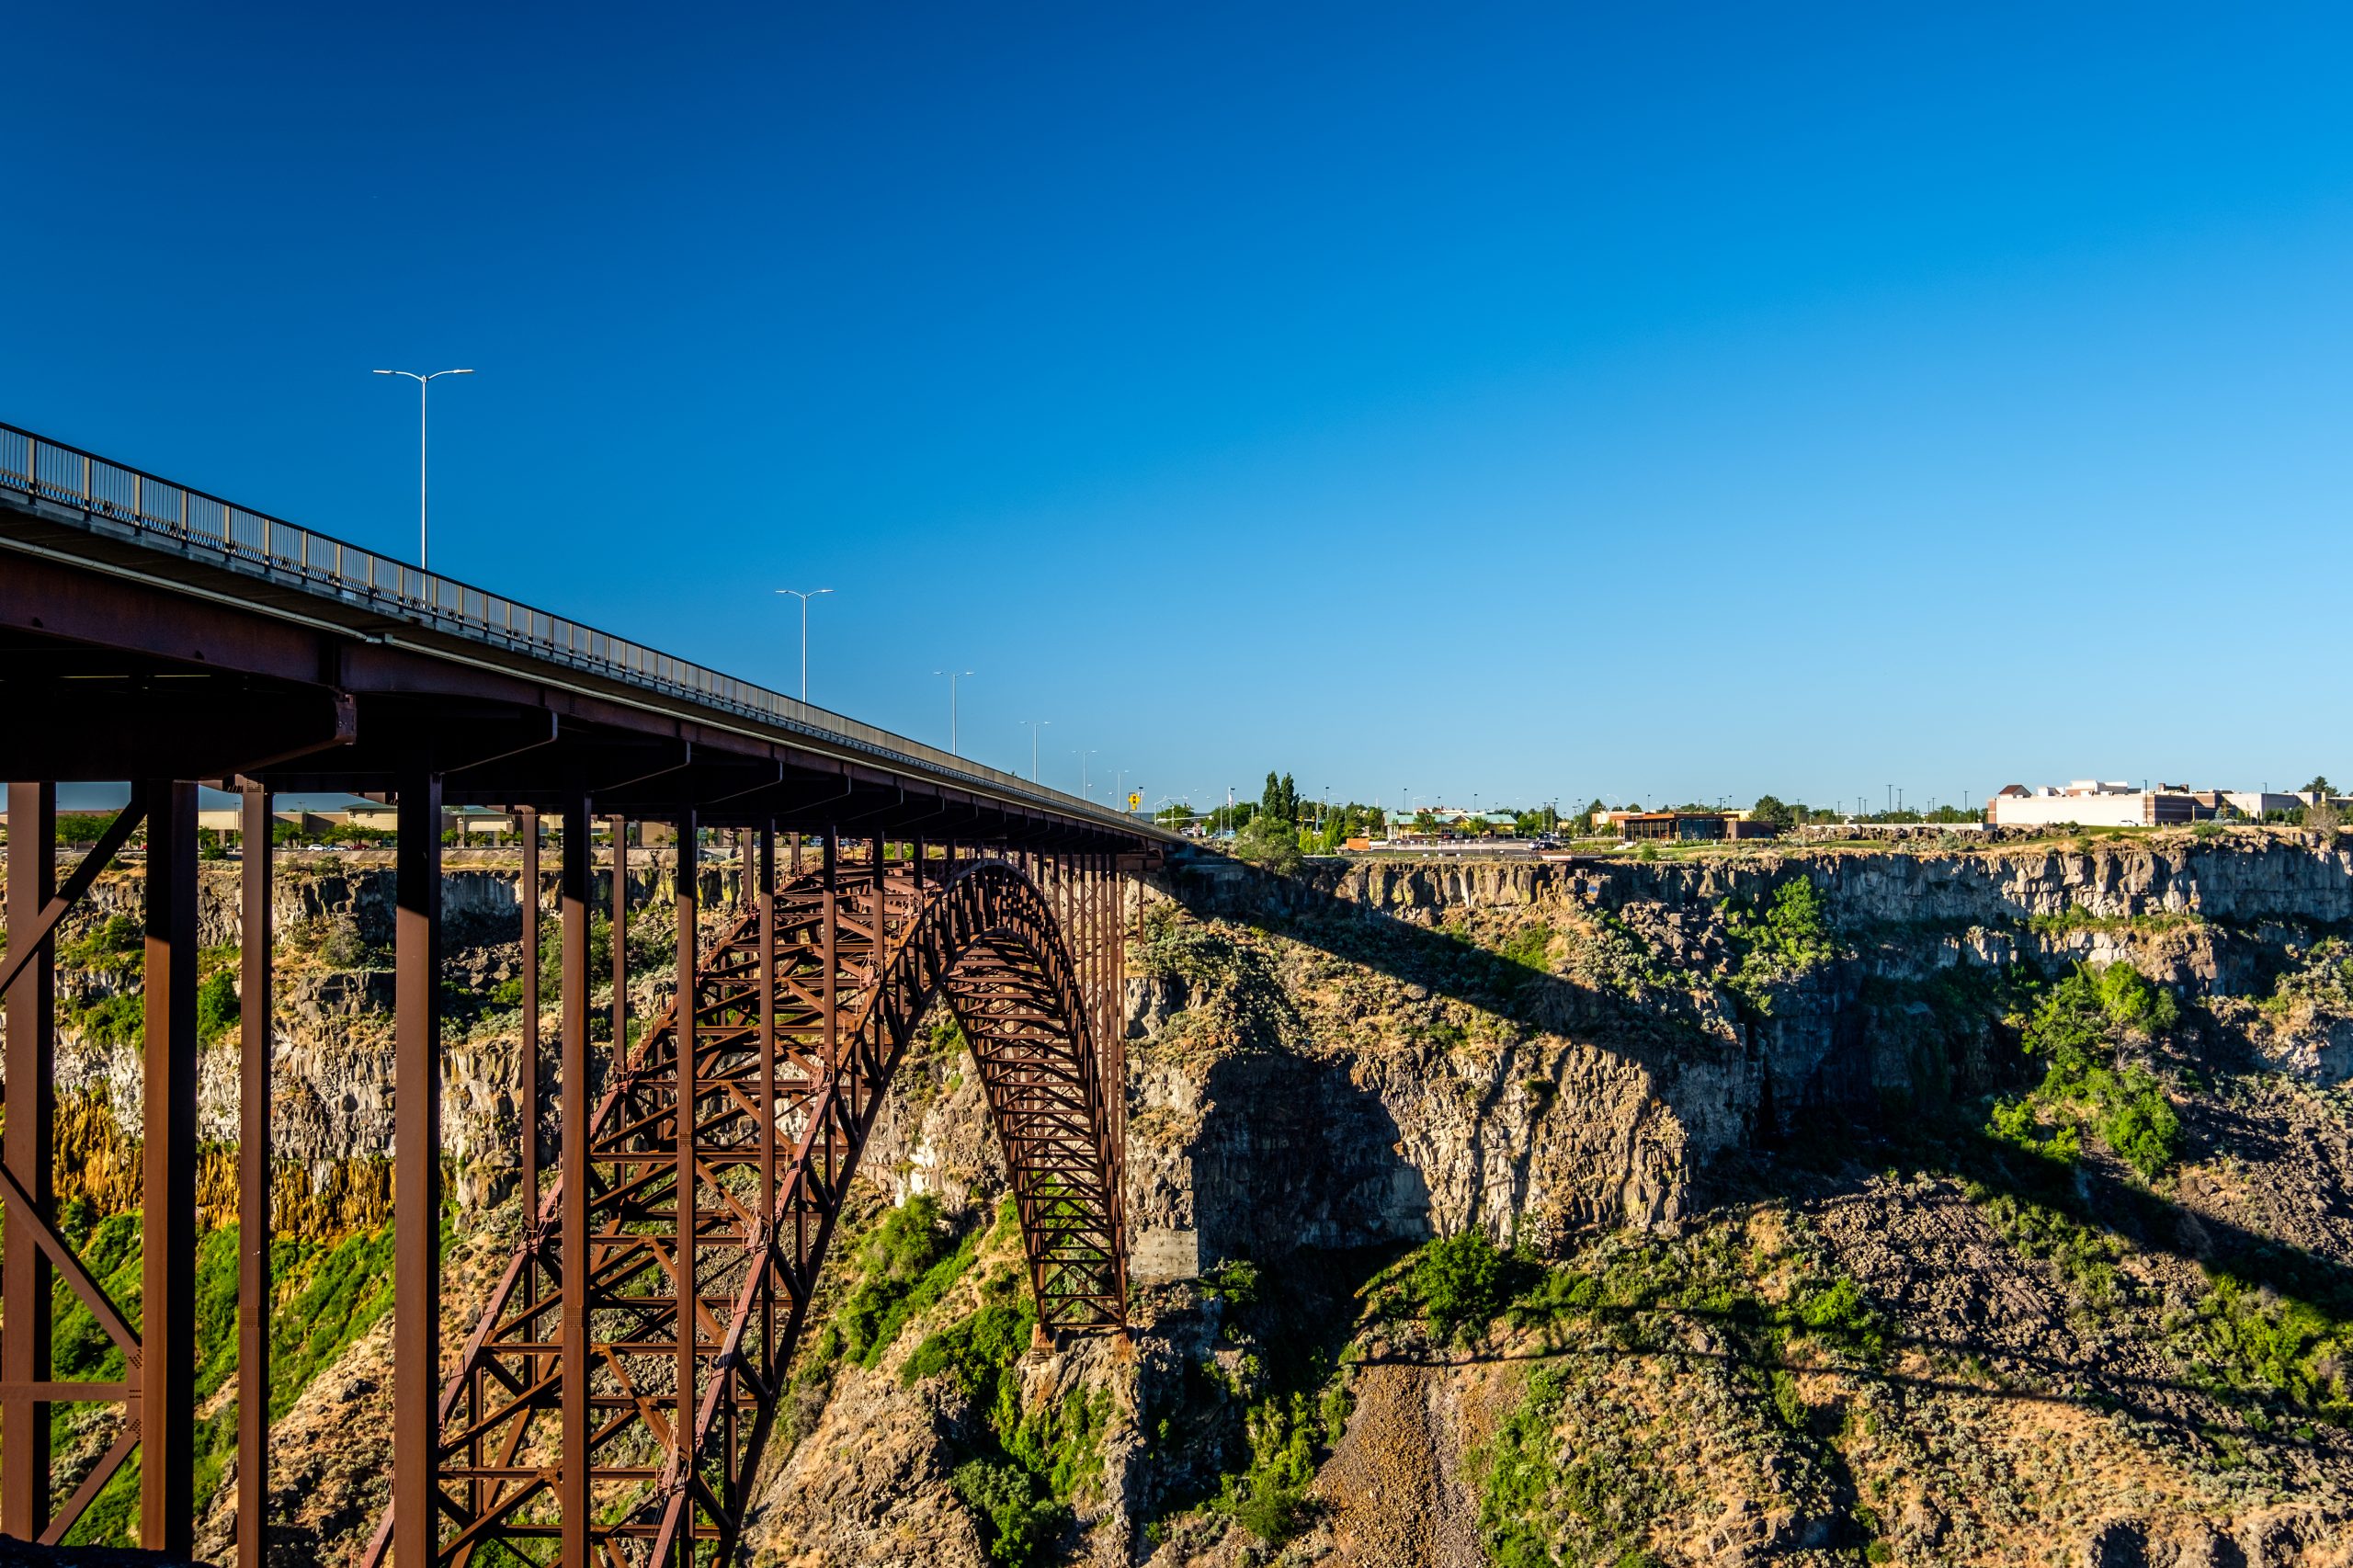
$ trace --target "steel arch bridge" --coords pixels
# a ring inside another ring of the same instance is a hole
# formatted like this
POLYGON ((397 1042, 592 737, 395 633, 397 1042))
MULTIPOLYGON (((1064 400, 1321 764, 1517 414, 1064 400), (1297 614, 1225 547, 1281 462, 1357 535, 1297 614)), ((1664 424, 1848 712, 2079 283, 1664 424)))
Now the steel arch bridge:
POLYGON ((1011 1179, 1042 1335, 1120 1329, 1125 1320, 1123 954, 1131 876, 1154 865, 1168 837, 1145 823, 17 429, 0 425, 0 769, 9 777, 5 1144, 0 1151, 0 1535, 57 1542, 132 1452, 140 1454, 142 1544, 184 1554, 193 1547, 197 779, 241 792, 239 1565, 261 1568, 267 1547, 272 801, 277 792, 352 790, 395 804, 394 1272, 392 1486, 365 1561, 410 1568, 478 1561, 494 1542, 530 1561, 620 1568, 732 1561, 751 1483, 848 1186, 913 1030, 943 1003, 970 1042, 1011 1179), (523 987, 514 1165, 524 1223, 505 1270, 449 1366, 439 1318, 441 837, 446 807, 506 807, 518 838, 523 987), (146 910, 142 1324, 134 1331, 53 1225, 54 941, 60 920, 143 826, 146 910), (631 823, 668 823, 676 844, 676 988, 657 1018, 629 1018, 631 823), (87 1304, 129 1365, 116 1384, 60 1381, 49 1368, 46 1313, 52 1276, 87 1304), (51 1501, 51 1407, 96 1401, 121 1408, 118 1439, 61 1505, 51 1501), (59 865, 51 829, 60 781, 129 780, 131 802, 76 866, 59 865), (707 853, 735 858, 743 892, 713 940, 701 906, 707 853), (610 1009, 592 1008, 590 924, 601 881, 611 910, 610 1009), (532 960, 551 917, 562 958, 551 999, 532 960))
POLYGON ((834 868, 792 878, 709 951, 693 976, 693 1009, 673 1006, 616 1066, 585 1133, 537 1209, 439 1400, 434 1503, 443 1515, 442 1559, 462 1562, 483 1542, 563 1539, 563 1452, 585 1447, 591 1552, 613 1563, 675 1561, 691 1538, 730 1556, 779 1392, 849 1180, 909 1039, 935 998, 945 999, 970 1042, 1008 1165, 1042 1330, 1116 1328, 1125 1316, 1117 1125, 1051 894, 1017 865, 988 859, 834 868), (590 1333, 571 1356, 562 1328, 566 1301, 585 1291, 590 1333), (679 1111, 692 1105, 691 1178, 679 1111))

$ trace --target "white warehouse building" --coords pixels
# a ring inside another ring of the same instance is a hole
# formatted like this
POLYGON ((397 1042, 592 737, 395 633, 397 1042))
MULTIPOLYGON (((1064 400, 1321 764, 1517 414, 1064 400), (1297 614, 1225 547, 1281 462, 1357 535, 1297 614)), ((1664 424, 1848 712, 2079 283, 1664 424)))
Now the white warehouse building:
POLYGON ((2082 826, 2150 826, 2185 824, 2212 813, 2190 792, 2140 789, 2121 781, 2086 780, 2030 790, 2022 785, 2009 785, 1988 801, 1987 820, 1992 825, 2044 827, 2063 824, 2082 826))

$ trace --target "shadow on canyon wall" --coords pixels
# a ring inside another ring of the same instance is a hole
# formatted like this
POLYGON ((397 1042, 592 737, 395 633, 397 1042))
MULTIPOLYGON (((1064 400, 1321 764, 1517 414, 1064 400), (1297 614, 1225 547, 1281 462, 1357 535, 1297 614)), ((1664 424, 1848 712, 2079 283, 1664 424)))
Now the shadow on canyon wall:
MULTIPOLYGON (((2029 1081, 2040 1065, 2018 1052, 1985 1050, 1992 1017, 1956 1008, 1912 1021, 1941 1062, 1923 1062, 1926 1096, 1886 1097, 1871 1079, 1868 1032, 1877 1021, 1864 986, 1850 986, 1826 1027, 1830 1044, 1804 1083, 1777 1084, 1759 1057, 1753 1017, 1735 1044, 1681 1017, 1569 982, 1443 930, 1395 918, 1312 885, 1233 861, 1171 876, 1176 897, 1192 911, 1247 924, 1396 979, 1652 1066, 1695 1052, 1744 1061, 1757 1074, 1746 1147, 1694 1176, 1695 1215, 1779 1199, 1810 1205, 1861 1195, 1870 1177, 1893 1170, 1950 1179, 2044 1210, 2137 1248, 2179 1258, 2290 1314, 2305 1308, 2340 1323, 2353 1319, 2353 1265, 2185 1204, 2089 1159, 2062 1165, 2004 1143, 1984 1131, 1982 1096, 2029 1081)), ((1373 1091, 1352 1085, 1340 1066, 1273 1052, 1228 1058, 1213 1070, 1218 1149, 1198 1170, 1203 1194, 1218 1201, 1199 1213, 1204 1255, 1262 1257, 1334 1245, 1363 1209, 1379 1202, 1415 1217, 1383 1238, 1404 1246, 1431 1236, 1427 1187, 1404 1153, 1397 1126, 1373 1091), (1348 1159, 1329 1157, 1339 1145, 1360 1152, 1348 1159)), ((2154 1377, 2105 1362, 2026 1356, 2001 1397, 2115 1406, 2176 1429, 2196 1426, 2201 1400, 2295 1420, 2312 1413, 2279 1392, 2223 1374, 2198 1381, 2154 1377)), ((2269 1127, 2208 1096, 2184 1108, 2191 1158, 2224 1152, 2258 1162, 2296 1158, 2269 1127)), ((1927 1336, 1902 1342, 1962 1358, 1984 1348, 1965 1339, 1927 1336)), ((2243 1040, 2209 1038, 2214 1058, 2250 1061, 2243 1040)))

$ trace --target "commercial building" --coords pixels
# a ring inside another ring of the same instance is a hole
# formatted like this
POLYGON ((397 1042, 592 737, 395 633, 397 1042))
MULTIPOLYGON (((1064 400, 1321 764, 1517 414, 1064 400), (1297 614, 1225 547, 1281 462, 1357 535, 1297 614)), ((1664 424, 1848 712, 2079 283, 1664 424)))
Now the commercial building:
POLYGON ((1606 813, 1624 840, 1711 841, 1768 839, 1778 835, 1779 829, 1772 824, 1749 820, 1744 812, 1613 812, 1606 813))
POLYGON ((2217 808, 2201 801, 2196 792, 2171 787, 2142 790, 2123 781, 2075 780, 2063 787, 2008 785, 1987 801, 1986 822, 1994 826, 2155 826, 2183 824, 2214 816, 2217 808))

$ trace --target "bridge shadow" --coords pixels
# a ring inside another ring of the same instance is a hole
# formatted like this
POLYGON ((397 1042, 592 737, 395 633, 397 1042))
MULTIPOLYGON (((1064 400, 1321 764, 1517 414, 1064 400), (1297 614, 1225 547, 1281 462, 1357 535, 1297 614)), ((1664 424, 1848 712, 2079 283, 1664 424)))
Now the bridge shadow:
MULTIPOLYGON (((2211 1285, 2202 1311, 2240 1315, 2208 1335, 2207 1376, 2153 1377, 2106 1362, 2014 1357, 1966 1339, 1915 1338, 1916 1347, 1959 1358, 2001 1355, 2027 1379, 2076 1381, 2085 1392, 2051 1393, 2013 1387, 2012 1395, 2124 1410, 2177 1431, 2195 1432, 2223 1409, 2245 1418, 2245 1437, 2285 1443, 2299 1426, 2344 1426, 2322 1375, 2297 1370, 2296 1358, 2353 1331, 2353 1266, 2142 1184, 2104 1155, 2059 1164, 1988 1136, 1978 1095, 1938 1104, 1884 1106, 1855 1066, 1862 1019, 1834 1020, 1834 1041, 1805 1083, 1775 1084, 1749 1019, 1734 1040, 1704 1027, 1686 996, 1620 996, 1521 962, 1447 930, 1396 918, 1314 884, 1221 858, 1206 867, 1171 869, 1171 888, 1188 910, 1240 922, 1439 994, 1655 1069, 1699 1060, 1756 1074, 1745 1149, 1694 1176, 1694 1219, 1768 1199, 1813 1206, 1862 1196, 1871 1179, 1896 1169, 1961 1182, 1977 1208, 2005 1199, 2086 1233, 2200 1267, 2211 1285)), ((1359 1105, 1286 1073, 1345 1078, 1342 1069, 1280 1053, 1281 1069, 1262 1055, 1230 1059, 1212 1073, 1284 1130, 1275 1148, 1257 1150, 1241 1138, 1223 1159, 1244 1207, 1218 1236, 1253 1256, 1295 1221, 1313 1234, 1348 1208, 1345 1194, 1389 1193, 1419 1204, 1418 1220, 1375 1234, 1405 1244, 1431 1234, 1427 1187, 1398 1149, 1395 1169, 1315 1173, 1297 1157, 1315 1142, 1306 1123, 1336 1107, 1390 1149, 1396 1124, 1370 1091, 1354 1090, 1359 1105)), ((2186 1165, 2222 1153, 2276 1161, 2296 1157, 2273 1129, 2209 1095, 2185 1105, 2186 1165)), ((1998 1053, 1992 1068, 1949 1063, 1944 1084, 1974 1091, 2019 1085, 2040 1070, 2029 1058, 1998 1053)), ((2032 1251, 2063 1280, 2068 1264, 2051 1256, 2064 1241, 2032 1251)), ((2150 1301, 2142 1312, 2154 1343, 2164 1308, 2150 1301)), ((1958 1051, 1965 1030, 1945 1028, 1942 1049, 1958 1051)), ((2245 1043, 2224 1040, 2215 1049, 2236 1061, 2245 1043)), ((1213 1232, 1202 1217, 1205 1256, 1213 1232)))

